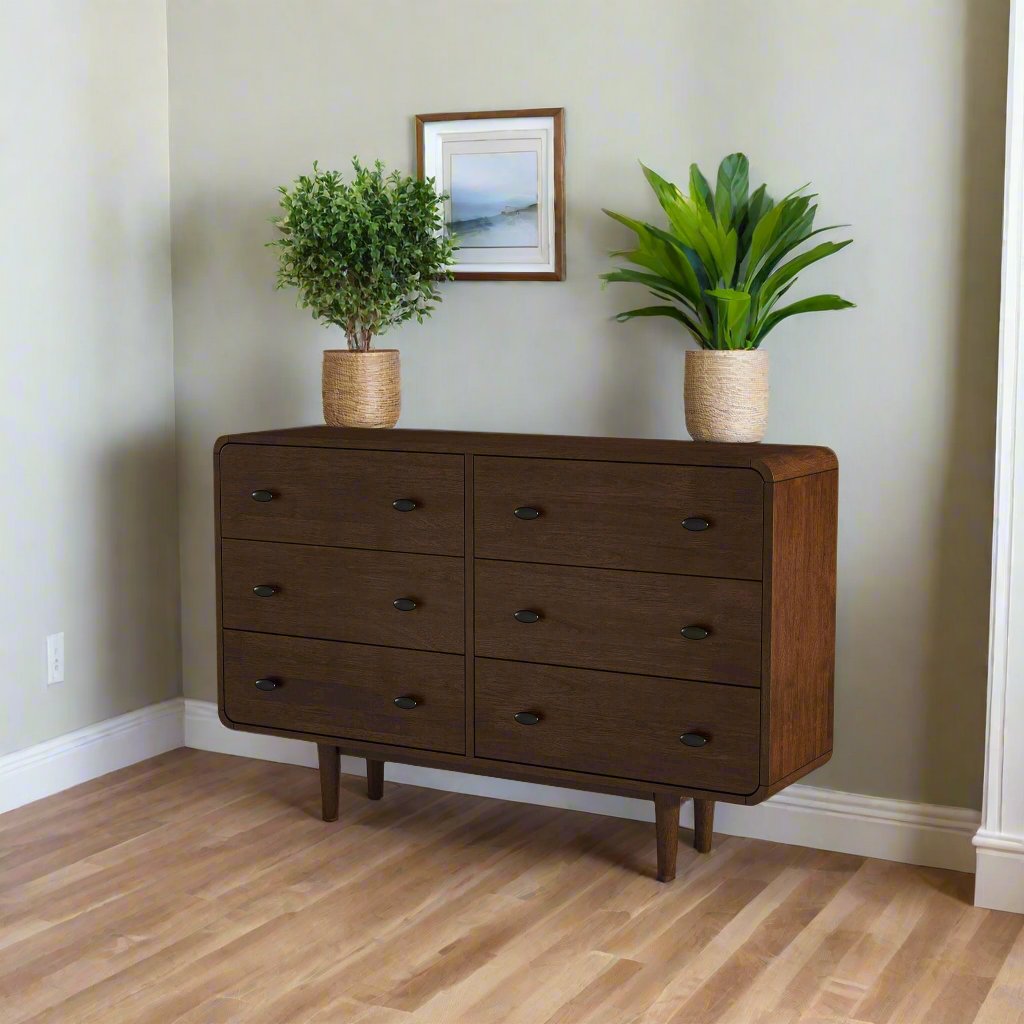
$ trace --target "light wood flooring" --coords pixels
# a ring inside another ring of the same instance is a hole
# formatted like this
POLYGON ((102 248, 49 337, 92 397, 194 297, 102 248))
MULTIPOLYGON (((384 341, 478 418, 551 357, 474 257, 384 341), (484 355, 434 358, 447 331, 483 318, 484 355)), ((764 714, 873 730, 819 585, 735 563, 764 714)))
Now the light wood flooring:
POLYGON ((678 879, 667 887, 654 881, 654 825, 387 784, 383 802, 366 801, 363 780, 343 776, 340 821, 323 824, 315 771, 180 749, 0 817, 0 1021, 4 1024, 634 1024, 822 1024, 835 1021, 905 1024, 1022 1024, 1024 1018, 1024 917, 971 908, 971 876, 718 835, 710 856, 681 846, 678 879))

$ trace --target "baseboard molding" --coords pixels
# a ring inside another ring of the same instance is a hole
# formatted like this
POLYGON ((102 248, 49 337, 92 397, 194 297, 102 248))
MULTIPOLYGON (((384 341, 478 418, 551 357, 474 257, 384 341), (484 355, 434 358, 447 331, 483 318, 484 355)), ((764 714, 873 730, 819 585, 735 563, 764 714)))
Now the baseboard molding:
MULTIPOLYGON (((723 833, 908 863, 971 872, 975 871, 975 852, 972 843, 981 816, 977 811, 839 792, 803 785, 794 785, 757 807, 718 804, 714 829, 723 833)), ((653 821, 653 804, 647 801, 399 764, 387 763, 386 779, 436 789, 647 821, 653 821)), ((317 764, 313 743, 230 730, 221 723, 214 703, 186 698, 184 725, 186 747, 313 767, 317 764)), ((341 770, 360 776, 366 771, 362 759, 344 757, 341 770)), ((692 826, 692 805, 684 805, 682 824, 692 826)))
POLYGON ((1016 836, 979 829, 974 839, 977 857, 977 869, 975 889, 975 906, 1024 914, 1024 837, 1016 836))
POLYGON ((19 751, 0 757, 0 813, 5 812, 146 759, 182 746, 184 742, 184 701, 179 697, 109 719, 19 751))

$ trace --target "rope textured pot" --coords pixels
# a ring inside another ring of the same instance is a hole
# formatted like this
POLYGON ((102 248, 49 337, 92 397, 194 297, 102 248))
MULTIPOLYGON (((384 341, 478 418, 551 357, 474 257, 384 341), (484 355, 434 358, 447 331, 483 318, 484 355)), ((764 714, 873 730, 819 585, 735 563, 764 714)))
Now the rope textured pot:
POLYGON ((740 442, 760 442, 766 433, 769 403, 769 362, 767 353, 757 350, 711 350, 686 351, 684 398, 686 426, 692 438, 697 441, 740 442))
POLYGON ((398 349, 372 349, 367 351, 325 350, 323 354, 322 389, 324 419, 329 426, 372 428, 394 428, 399 419, 401 410, 400 360, 398 349))

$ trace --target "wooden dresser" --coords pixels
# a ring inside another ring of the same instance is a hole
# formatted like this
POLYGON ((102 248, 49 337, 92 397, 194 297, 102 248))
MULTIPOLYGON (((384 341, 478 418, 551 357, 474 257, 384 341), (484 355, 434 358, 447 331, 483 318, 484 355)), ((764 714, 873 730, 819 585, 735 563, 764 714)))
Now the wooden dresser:
POLYGON ((654 799, 659 880, 674 878, 681 798, 694 799, 696 848, 710 849, 715 800, 754 805, 827 761, 832 750, 837 460, 826 448, 407 430, 369 431, 312 427, 222 437, 215 446, 220 717, 229 728, 307 739, 318 744, 324 820, 337 819, 339 753, 366 758, 369 797, 381 797, 386 760, 654 799))

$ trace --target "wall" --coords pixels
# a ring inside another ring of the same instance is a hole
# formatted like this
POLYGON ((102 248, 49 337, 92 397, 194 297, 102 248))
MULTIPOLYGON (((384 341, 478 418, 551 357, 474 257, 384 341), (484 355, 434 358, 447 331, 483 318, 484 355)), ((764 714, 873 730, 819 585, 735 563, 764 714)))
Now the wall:
POLYGON ((609 315, 645 296, 598 287, 597 276, 625 235, 599 208, 657 216, 636 158, 681 181, 692 159, 711 171, 723 153, 742 148, 776 195, 810 180, 821 194, 822 223, 851 222, 856 245, 808 273, 806 287, 848 295, 859 309, 789 321, 770 341, 774 392, 769 441, 830 444, 842 464, 836 753, 832 762, 808 781, 838 789, 959 806, 979 806, 984 723, 1007 0, 641 0, 626 7, 614 0, 297 1, 169 0, 173 255, 183 599, 183 665, 186 696, 215 699, 211 446, 220 433, 319 421, 319 351, 340 342, 273 290, 274 255, 266 249, 277 186, 319 162, 344 168, 352 154, 413 168, 412 115, 419 112, 563 105, 567 112, 568 279, 563 283, 461 283, 447 286, 444 306, 427 326, 408 325, 388 339, 403 350, 404 426, 685 437, 680 393, 684 340, 668 321, 616 326, 609 315))
POLYGON ((0 352, 0 564, 4 573, 0 594, 0 755, 175 695, 179 690, 177 523, 175 484, 172 331, 170 295, 166 18, 161 0, 35 0, 0 6, 0 182, 4 223, 0 238, 0 307, 4 316, 0 352), (45 635, 65 631, 66 680, 46 689, 45 635))

